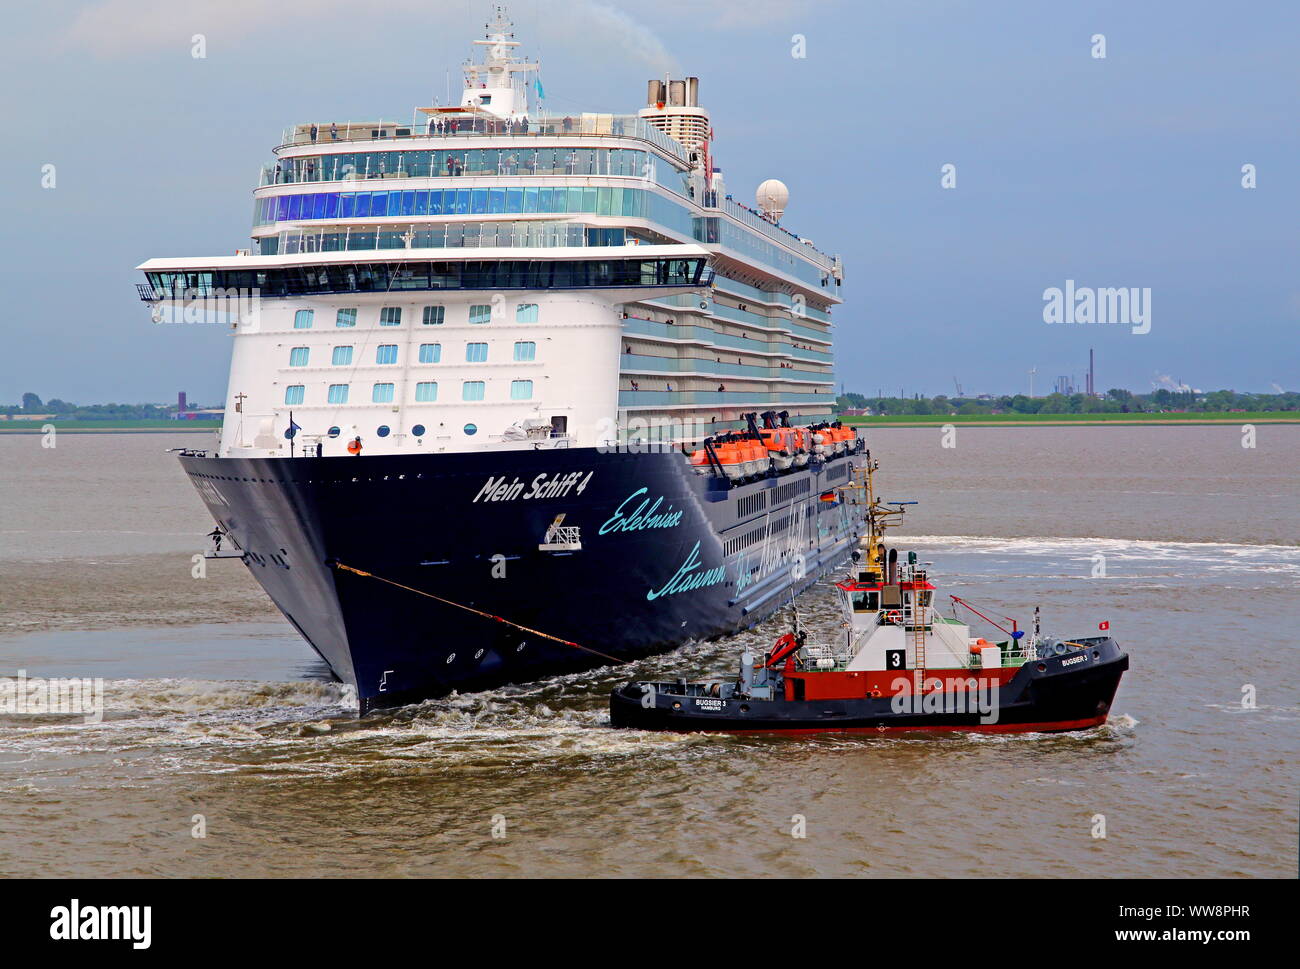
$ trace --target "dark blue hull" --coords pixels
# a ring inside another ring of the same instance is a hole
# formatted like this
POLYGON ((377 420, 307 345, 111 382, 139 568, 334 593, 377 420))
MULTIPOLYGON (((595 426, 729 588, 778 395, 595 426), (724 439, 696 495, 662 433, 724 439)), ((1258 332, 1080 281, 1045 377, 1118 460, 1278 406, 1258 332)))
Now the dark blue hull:
POLYGON ((686 641, 728 635, 759 622, 848 556, 863 528, 862 505, 821 501, 820 494, 849 483, 855 455, 734 487, 710 475, 697 475, 680 452, 620 453, 586 448, 460 454, 273 459, 182 457, 182 463, 215 518, 245 555, 245 563, 282 612, 344 682, 354 685, 363 710, 573 671, 670 650, 686 641), (579 530, 581 550, 548 552, 538 548, 558 514, 579 530), (582 645, 582 649, 520 630, 518 625, 582 645), (488 619, 447 602, 502 617, 516 626, 488 619), (389 584, 380 578, 429 593, 444 602, 389 584), (367 578, 340 568, 340 564, 374 574, 367 578))

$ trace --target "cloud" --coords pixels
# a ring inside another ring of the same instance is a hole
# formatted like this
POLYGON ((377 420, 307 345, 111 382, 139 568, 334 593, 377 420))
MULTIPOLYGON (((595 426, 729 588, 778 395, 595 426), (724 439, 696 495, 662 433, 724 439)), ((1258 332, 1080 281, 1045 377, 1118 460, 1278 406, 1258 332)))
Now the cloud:
MULTIPOLYGON (((344 0, 277 0, 268 4, 262 0, 99 0, 84 7, 71 24, 64 37, 66 44, 106 56, 129 53, 137 56, 143 50, 158 44, 188 45, 193 34, 203 34, 210 39, 235 40, 253 34, 290 27, 294 22, 316 24, 349 13, 355 18, 357 6, 344 0)), ((408 0, 390 0, 390 7, 413 9, 418 5, 408 0)))
MULTIPOLYGON (((65 45, 107 57, 135 56, 164 44, 187 48, 195 34, 203 34, 210 43, 230 44, 250 36, 289 35, 307 25, 315 38, 336 31, 342 45, 356 33, 360 11, 356 0, 99 0, 95 0, 80 10, 61 39, 65 45)), ((604 51, 624 60, 632 59, 656 73, 678 70, 676 61, 654 31, 614 4, 587 0, 540 0, 536 3, 517 3, 512 13, 521 41, 535 33, 547 47, 573 46, 604 51)), ((480 37, 480 27, 490 14, 489 3, 461 6, 453 17, 430 0, 386 0, 381 7, 364 8, 367 30, 384 31, 398 21, 405 33, 427 31, 432 38, 447 30, 449 20, 465 19, 474 26, 464 42, 480 37)))

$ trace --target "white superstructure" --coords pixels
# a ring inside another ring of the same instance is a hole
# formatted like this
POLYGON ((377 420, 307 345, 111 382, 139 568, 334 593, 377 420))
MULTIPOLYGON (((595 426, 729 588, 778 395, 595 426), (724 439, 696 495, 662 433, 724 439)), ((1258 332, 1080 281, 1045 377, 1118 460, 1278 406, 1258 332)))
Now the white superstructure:
POLYGON ((557 115, 543 110, 538 63, 521 60, 501 8, 480 44, 485 58, 465 66, 465 89, 456 105, 416 108, 410 122, 305 122, 288 131, 255 192, 253 248, 228 257, 148 260, 141 293, 162 320, 186 313, 195 301, 216 308, 235 336, 220 455, 254 457, 300 453, 343 454, 358 437, 364 454, 464 451, 492 448, 585 447, 641 439, 688 443, 738 424, 743 411, 788 410, 792 418, 828 416, 833 402, 830 309, 839 301, 840 263, 779 226, 780 211, 751 209, 726 196, 711 154, 712 129, 694 78, 651 82, 651 103, 638 113, 557 115))

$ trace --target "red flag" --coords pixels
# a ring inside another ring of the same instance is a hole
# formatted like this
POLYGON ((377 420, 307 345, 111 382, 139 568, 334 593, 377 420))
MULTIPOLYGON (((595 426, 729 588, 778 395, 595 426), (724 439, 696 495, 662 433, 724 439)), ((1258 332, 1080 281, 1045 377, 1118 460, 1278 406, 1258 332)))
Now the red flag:
POLYGON ((1109 630, 1110 626, 1109 621, 1103 621, 1098 626, 1099 630, 1109 630))

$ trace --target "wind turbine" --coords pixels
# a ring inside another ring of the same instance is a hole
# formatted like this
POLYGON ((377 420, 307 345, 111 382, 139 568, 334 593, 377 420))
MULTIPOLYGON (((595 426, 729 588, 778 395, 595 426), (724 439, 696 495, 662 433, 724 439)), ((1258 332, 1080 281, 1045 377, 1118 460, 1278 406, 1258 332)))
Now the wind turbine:
POLYGON ((1033 399, 1033 379, 1036 373, 1036 367, 1031 367, 1028 372, 1029 380, 1029 397, 1033 399))

